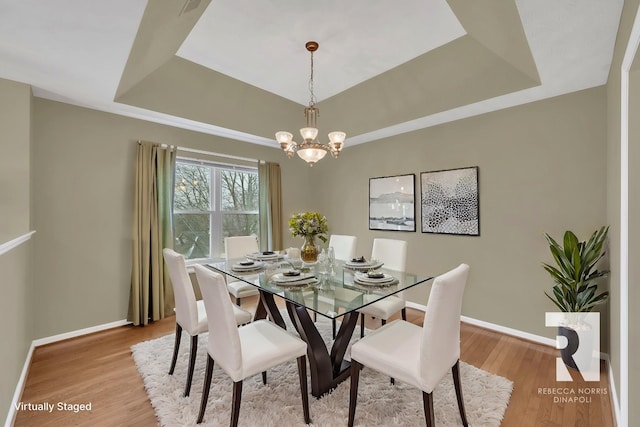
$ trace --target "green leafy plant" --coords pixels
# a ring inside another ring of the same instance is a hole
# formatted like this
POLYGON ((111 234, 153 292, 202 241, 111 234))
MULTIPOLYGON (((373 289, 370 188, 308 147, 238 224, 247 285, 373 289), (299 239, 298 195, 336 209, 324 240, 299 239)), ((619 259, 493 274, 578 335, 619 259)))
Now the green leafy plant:
POLYGON ((605 254, 603 247, 607 237, 609 226, 601 228, 593 233, 588 241, 580 241, 572 231, 565 231, 562 247, 551 237, 545 233, 552 254, 557 266, 543 263, 543 267, 552 277, 555 283, 552 289, 553 297, 546 292, 544 293, 562 312, 589 312, 597 305, 606 301, 608 297, 608 291, 597 293, 598 279, 606 276, 610 271, 600 271, 596 269, 596 264, 605 254))

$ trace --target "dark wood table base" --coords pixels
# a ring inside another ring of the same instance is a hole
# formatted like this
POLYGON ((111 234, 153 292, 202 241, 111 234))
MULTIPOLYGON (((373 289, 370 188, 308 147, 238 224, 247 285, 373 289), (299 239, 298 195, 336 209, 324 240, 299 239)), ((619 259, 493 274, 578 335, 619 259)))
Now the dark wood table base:
MULTIPOLYGON (((319 398, 330 392, 341 382, 348 378, 350 374, 350 362, 344 360, 344 356, 357 322, 358 316, 357 312, 352 312, 344 315, 343 320, 337 334, 330 352, 317 329, 306 308, 286 300, 286 308, 294 326, 301 337, 308 344, 307 351, 310 366, 311 390, 314 397, 319 398)), ((260 319, 269 317, 273 322, 286 329, 284 321, 277 307, 272 294, 260 291, 260 301, 254 319, 260 319)))

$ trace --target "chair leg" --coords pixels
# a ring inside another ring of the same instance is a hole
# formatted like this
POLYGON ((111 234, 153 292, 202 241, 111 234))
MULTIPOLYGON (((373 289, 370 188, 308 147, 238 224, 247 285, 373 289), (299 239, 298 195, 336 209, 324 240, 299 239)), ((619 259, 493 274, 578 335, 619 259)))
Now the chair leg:
POLYGON ((210 389, 210 387, 214 365, 214 361, 209 354, 207 356, 207 360, 205 376, 204 384, 202 394, 201 402, 197 423, 200 424, 203 419, 206 407, 210 389))
POLYGON ((365 322, 365 317, 364 313, 361 313, 360 316, 360 320, 361 338, 365 337, 364 336, 365 322))
POLYGON ((300 381, 301 393, 303 409, 303 414, 305 423, 308 424, 311 422, 309 412, 308 388, 307 384, 306 361, 306 356, 302 355, 297 359, 299 376, 300 381))
POLYGON ((262 373, 262 377, 263 385, 266 385, 267 383, 267 371, 263 371, 262 373))
POLYGON ((236 305, 240 307, 241 305, 241 298, 236 298, 236 305))
POLYGON ((401 313, 402 320, 406 321, 406 308, 402 308, 401 313))
POLYGON ((435 427, 435 419, 433 409, 433 397, 432 393, 423 392, 423 403, 426 423, 427 427, 435 427))
POLYGON ((237 427, 238 423, 240 406, 241 402, 243 381, 241 380, 237 382, 234 382, 233 386, 232 401, 232 411, 230 427, 237 427))
POLYGON ((198 336, 196 335, 191 337, 190 356, 188 369, 187 380, 185 388, 184 396, 187 397, 189 396, 190 392, 194 370, 197 352, 198 342, 198 336))
POLYGON ((348 427, 353 427, 354 423, 355 413, 356 408, 358 387, 359 379, 359 374, 362 367, 362 364, 352 359, 350 369, 350 378, 351 376, 350 385, 349 414, 348 415, 348 427))
POLYGON ((177 360, 178 353, 181 339, 182 328, 177 322, 176 324, 176 332, 174 344, 174 349, 170 368, 169 373, 169 375, 173 375, 173 374, 177 360))
POLYGON ((453 380, 455 388, 457 399, 458 406, 463 425, 463 426, 467 427, 468 425, 466 414, 464 407, 463 397, 460 379, 459 359, 452 368, 453 380))
POLYGON ((332 319, 332 336, 334 340, 336 336, 336 318, 332 319))

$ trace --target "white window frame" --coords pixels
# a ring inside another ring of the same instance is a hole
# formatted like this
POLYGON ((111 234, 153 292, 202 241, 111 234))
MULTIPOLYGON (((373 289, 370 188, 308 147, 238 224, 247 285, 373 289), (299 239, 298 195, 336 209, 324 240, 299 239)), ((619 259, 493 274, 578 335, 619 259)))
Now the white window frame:
MULTIPOLYGON (((202 264, 222 259, 224 259, 224 247, 219 252, 216 243, 216 236, 224 236, 223 221, 224 214, 254 214, 259 216, 259 209, 254 211, 223 211, 221 194, 222 190, 222 185, 221 178, 223 170, 234 170, 240 172, 246 172, 258 174, 258 168, 254 167, 227 163, 215 162, 180 156, 176 158, 176 165, 179 163, 209 168, 209 176, 210 206, 208 211, 196 210, 175 210, 172 202, 172 216, 184 214, 209 214, 209 239, 210 257, 206 258, 194 258, 185 260, 187 265, 202 264)), ((174 185, 174 193, 178 183, 174 185)))

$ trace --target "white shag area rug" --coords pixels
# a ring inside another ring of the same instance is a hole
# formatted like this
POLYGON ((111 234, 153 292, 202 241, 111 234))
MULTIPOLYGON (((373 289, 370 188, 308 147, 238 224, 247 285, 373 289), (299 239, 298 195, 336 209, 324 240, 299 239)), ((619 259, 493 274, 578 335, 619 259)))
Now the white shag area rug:
MULTIPOLYGON (((199 335, 198 352, 190 396, 183 397, 189 353, 189 336, 183 334, 178 360, 173 376, 168 375, 175 334, 162 337, 131 346, 133 357, 161 426, 195 426, 201 398, 205 372, 207 334, 199 335)), ((268 371, 268 383, 264 386, 260 375, 246 379, 243 386, 239 426, 304 426, 297 365, 294 361, 268 371)), ((355 422, 356 426, 425 426, 422 392, 398 381, 394 385, 390 384, 389 377, 365 367, 360 375, 355 422)), ((460 361, 462 387, 467 418, 471 426, 478 427, 499 426, 509 401, 513 385, 509 380, 460 361)), ((318 399, 309 394, 311 426, 347 426, 350 380, 345 380, 330 394, 318 399)), ((229 426, 231 413, 232 381, 216 364, 208 402, 202 426, 229 426)), ((461 426, 461 422, 451 375, 447 374, 433 392, 436 426, 461 426)), ((319 315, 316 324, 326 342, 331 341, 331 321, 319 315)), ((287 314, 282 312, 289 331, 294 331, 287 314)), ((353 342, 359 338, 359 327, 355 328, 353 342)))

